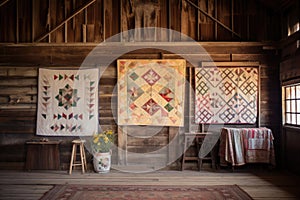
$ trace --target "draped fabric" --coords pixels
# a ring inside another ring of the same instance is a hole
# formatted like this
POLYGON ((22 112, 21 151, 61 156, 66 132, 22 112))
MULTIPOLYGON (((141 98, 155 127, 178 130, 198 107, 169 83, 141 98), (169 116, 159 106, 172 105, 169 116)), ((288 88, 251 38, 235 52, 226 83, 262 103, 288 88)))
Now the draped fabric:
POLYGON ((254 124, 257 119, 258 82, 258 68, 250 67, 200 67, 202 68, 195 68, 195 123, 246 123, 254 124))
POLYGON ((61 70, 49 69, 40 68, 39 73, 38 100, 37 125, 37 135, 62 136, 82 136, 91 135, 97 131, 98 125, 98 69, 61 70))
POLYGON ((219 154, 220 158, 221 165, 226 165, 230 163, 235 166, 243 165, 247 163, 267 163, 275 165, 275 158, 273 140, 274 140, 273 135, 271 130, 263 127, 264 128, 239 128, 241 129, 233 128, 223 128, 221 133, 219 154))
POLYGON ((184 126, 184 100, 185 78, 185 60, 180 59, 166 60, 138 60, 118 60, 118 125, 144 125, 167 126, 184 126))

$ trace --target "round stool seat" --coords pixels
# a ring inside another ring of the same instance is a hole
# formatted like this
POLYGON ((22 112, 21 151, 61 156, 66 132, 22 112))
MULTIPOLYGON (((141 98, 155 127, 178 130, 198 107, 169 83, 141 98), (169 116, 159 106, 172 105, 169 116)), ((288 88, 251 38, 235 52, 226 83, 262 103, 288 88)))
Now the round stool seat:
POLYGON ((77 140, 73 140, 72 143, 75 144, 79 144, 87 142, 85 140, 75 139, 77 140))

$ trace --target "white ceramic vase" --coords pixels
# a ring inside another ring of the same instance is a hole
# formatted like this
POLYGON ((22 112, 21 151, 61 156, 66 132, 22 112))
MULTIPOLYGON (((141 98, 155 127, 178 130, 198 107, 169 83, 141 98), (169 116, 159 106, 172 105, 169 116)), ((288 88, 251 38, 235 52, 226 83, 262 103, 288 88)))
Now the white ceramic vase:
POLYGON ((94 170, 98 173, 106 173, 110 171, 111 163, 111 152, 108 152, 104 153, 94 153, 93 164, 94 166, 94 170))

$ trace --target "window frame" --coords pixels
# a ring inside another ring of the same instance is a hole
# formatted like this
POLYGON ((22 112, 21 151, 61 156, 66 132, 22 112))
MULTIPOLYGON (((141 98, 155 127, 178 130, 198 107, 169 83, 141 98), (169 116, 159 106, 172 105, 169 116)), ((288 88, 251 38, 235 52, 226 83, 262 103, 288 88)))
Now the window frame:
POLYGON ((300 127, 300 82, 296 82, 296 83, 284 85, 282 87, 282 122, 284 126, 300 127))

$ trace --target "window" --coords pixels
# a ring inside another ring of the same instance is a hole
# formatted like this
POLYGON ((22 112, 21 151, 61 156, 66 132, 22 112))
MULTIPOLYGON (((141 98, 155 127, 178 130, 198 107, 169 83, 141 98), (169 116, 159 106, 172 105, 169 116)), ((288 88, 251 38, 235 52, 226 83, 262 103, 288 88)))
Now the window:
POLYGON ((300 83, 298 84, 285 86, 282 88, 283 92, 283 112, 284 116, 283 117, 283 121, 285 124, 294 125, 299 125, 300 127, 300 83))

